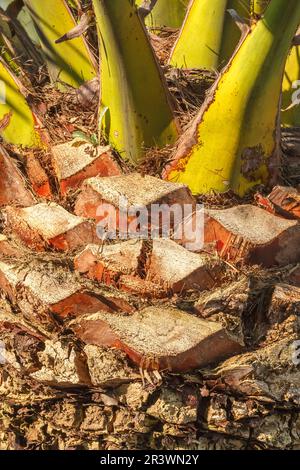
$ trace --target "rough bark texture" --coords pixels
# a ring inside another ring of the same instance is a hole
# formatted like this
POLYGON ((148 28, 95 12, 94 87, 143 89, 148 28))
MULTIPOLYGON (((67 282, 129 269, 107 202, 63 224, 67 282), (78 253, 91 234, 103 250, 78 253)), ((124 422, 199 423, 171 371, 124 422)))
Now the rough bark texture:
MULTIPOLYGON (((25 198, 24 209, 14 207, 15 198, 4 195, 0 230, 0 449, 181 449, 186 450, 223 449, 300 449, 300 373, 296 342, 299 337, 300 276, 297 264, 262 270, 247 264, 247 258, 225 261, 209 253, 191 253, 173 241, 135 241, 90 245, 89 233, 81 232, 80 246, 65 247, 64 253, 49 243, 46 222, 38 227, 44 251, 35 252, 26 237, 22 243, 14 225, 7 220, 7 205, 12 215, 32 213, 31 195, 9 156, 5 155, 6 168, 11 168, 25 198)), ((138 178, 139 191, 127 185, 127 180, 138 181, 124 176, 122 193, 143 199, 146 204, 166 198, 181 203, 185 198, 189 203, 194 201, 184 187, 168 185, 154 179, 138 178)), ((59 233, 66 235, 71 214, 60 220, 59 233)), ((253 219, 252 231, 262 237, 260 219, 253 219)), ((298 221, 278 219, 278 225, 298 227, 298 221)), ((26 219, 29 241, 36 235, 32 230, 32 220, 26 219)), ((239 230, 246 239, 244 220, 239 219, 239 230)), ((213 210, 216 221, 225 212, 213 210)), ((105 189, 115 187, 104 178, 105 189)), ((53 204, 41 207, 48 213, 53 204)), ((274 229, 269 240, 279 235, 274 229)), ((79 197, 86 193, 86 182, 79 197)), ((219 240, 216 233, 213 244, 219 240)))

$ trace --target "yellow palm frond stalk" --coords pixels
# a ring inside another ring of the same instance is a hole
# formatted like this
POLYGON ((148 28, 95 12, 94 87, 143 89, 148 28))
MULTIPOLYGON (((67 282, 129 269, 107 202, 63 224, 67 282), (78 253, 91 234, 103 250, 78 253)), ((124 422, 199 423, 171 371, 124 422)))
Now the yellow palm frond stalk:
MULTIPOLYGON (((189 0, 158 0, 150 13, 146 18, 146 25, 152 28, 168 27, 173 28, 180 28, 184 19, 187 7, 189 0)), ((139 0, 136 2, 139 7, 144 4, 145 4, 145 0, 139 0)), ((151 5, 151 0, 149 0, 149 4, 151 5)))
POLYGON ((89 81, 97 76, 97 68, 93 57, 83 36, 60 43, 55 42, 69 31, 75 28, 77 24, 66 1, 62 0, 40 1, 42 0, 25 0, 27 6, 34 23, 39 36, 42 49, 48 65, 49 74, 53 82, 61 82, 78 89, 85 82, 89 81))
POLYGON ((283 111, 281 114, 281 122, 284 127, 300 127, 300 46, 294 46, 291 50, 287 61, 283 79, 282 94, 282 107, 283 111))
POLYGON ((41 148, 45 145, 42 137, 42 133, 39 129, 39 123, 29 106, 26 100, 25 91, 18 79, 13 73, 2 59, 0 59, 0 134, 5 142, 23 147, 37 147, 41 148))
POLYGON ((226 64, 232 55, 239 41, 240 36, 239 29, 229 14, 228 10, 233 10, 242 17, 249 17, 249 0, 191 0, 186 16, 177 41, 175 44, 170 57, 170 65, 179 68, 194 68, 215 70, 226 64))
POLYGON ((99 34, 101 91, 101 110, 107 110, 103 119, 103 129, 109 141, 124 158, 133 162, 137 162, 143 157, 145 148, 154 146, 161 147, 174 142, 178 135, 178 127, 174 117, 169 95, 162 73, 156 59, 143 24, 138 14, 137 9, 132 0, 93 0, 99 34))
POLYGON ((193 193, 224 192, 230 189, 243 196, 250 188, 261 183, 268 184, 275 177, 278 164, 280 131, 278 125, 282 80, 286 61, 292 41, 300 21, 300 2, 296 0, 272 0, 263 17, 241 43, 228 66, 221 75, 192 125, 179 145, 175 160, 165 173, 169 180, 182 182, 188 185, 193 193))

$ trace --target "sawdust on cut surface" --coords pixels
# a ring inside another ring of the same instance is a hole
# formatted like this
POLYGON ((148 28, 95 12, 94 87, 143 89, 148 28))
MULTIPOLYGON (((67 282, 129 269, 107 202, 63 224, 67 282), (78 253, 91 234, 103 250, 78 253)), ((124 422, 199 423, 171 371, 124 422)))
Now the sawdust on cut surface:
POLYGON ((274 239, 286 230, 298 226, 297 221, 293 221, 273 216, 266 211, 257 207, 250 205, 242 205, 225 210, 208 210, 207 213, 221 224, 232 233, 237 234, 255 244, 262 244, 267 243, 274 239))
POLYGON ((222 327, 219 323, 205 321, 174 308, 170 307, 158 308, 160 307, 148 307, 130 316, 127 316, 103 312, 86 317, 85 320, 102 320, 107 322, 111 328, 122 340, 141 353, 145 355, 155 355, 159 357, 166 356, 175 356, 192 348, 198 345, 201 340, 220 331, 222 327))

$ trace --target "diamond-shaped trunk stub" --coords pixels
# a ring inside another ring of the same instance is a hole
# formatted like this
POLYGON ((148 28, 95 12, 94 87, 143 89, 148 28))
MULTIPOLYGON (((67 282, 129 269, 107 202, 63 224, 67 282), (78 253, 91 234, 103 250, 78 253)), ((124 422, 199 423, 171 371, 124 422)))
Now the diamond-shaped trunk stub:
POLYGON ((10 229, 27 245, 35 250, 42 251, 49 247, 64 251, 73 250, 89 243, 99 241, 96 234, 96 228, 93 223, 82 218, 73 215, 60 206, 54 203, 41 203, 30 207, 22 208, 8 207, 5 212, 7 217, 7 223, 10 229))
POLYGON ((65 194, 68 190, 78 188, 85 179, 97 176, 113 176, 122 174, 122 169, 114 157, 109 146, 106 147, 94 146, 88 143, 80 142, 80 139, 76 139, 75 141, 63 143, 52 148, 53 162, 54 169, 60 184, 61 193, 65 194))
POLYGON ((188 188, 181 184, 167 182, 151 176, 143 176, 137 173, 133 174, 103 178, 96 177, 86 180, 83 184, 81 192, 78 197, 76 202, 75 211, 77 215, 95 218, 99 220, 102 216, 97 216, 101 211, 101 204, 108 204, 117 209, 117 214, 121 204, 137 208, 146 208, 149 210, 153 204, 165 204, 169 207, 176 203, 183 208, 185 204, 195 208, 196 203, 188 188))
POLYGON ((300 224, 296 221, 288 220, 275 216, 260 208, 250 205, 242 205, 237 207, 221 210, 206 210, 204 230, 205 248, 210 248, 214 251, 218 251, 221 256, 231 261, 238 261, 242 260, 257 264, 263 265, 267 267, 275 265, 284 265, 299 261, 300 257, 300 224))
POLYGON ((84 316, 71 323, 71 327, 80 339, 86 343, 106 347, 113 347, 124 351, 131 359, 142 367, 148 369, 167 369, 177 371, 184 371, 208 364, 240 350, 241 346, 236 339, 228 334, 221 324, 200 319, 174 308, 150 307, 128 316, 103 312, 84 316))
POLYGON ((187 250, 172 240, 164 239, 157 239, 153 241, 153 247, 149 258, 146 279, 162 286, 167 290, 174 292, 182 292, 188 290, 205 290, 213 287, 219 282, 222 275, 221 265, 209 255, 193 253, 187 250))
POLYGON ((146 266, 148 258, 148 243, 141 240, 131 240, 120 243, 112 244, 107 244, 100 246, 91 244, 75 257, 74 262, 75 269, 81 274, 85 275, 91 279, 96 280, 100 283, 114 286, 123 291, 130 293, 136 294, 143 298, 160 298, 166 296, 166 291, 156 283, 156 284, 144 279, 146 266))
POLYGON ((82 274, 86 274, 89 278, 119 287, 123 290, 139 293, 143 296, 162 297, 170 293, 181 292, 188 290, 204 290, 212 287, 217 284, 222 275, 221 266, 209 255, 192 253, 171 240, 165 239, 156 239, 152 241, 130 240, 125 242, 100 246, 94 245, 88 245, 81 253, 76 256, 74 263, 77 270, 82 274))
POLYGON ((28 206, 34 204, 35 200, 33 196, 26 186, 25 180, 18 168, 14 160, 7 153, 1 145, 0 148, 0 172, 1 176, 0 193, 0 208, 9 204, 17 204, 21 206, 28 206))
POLYGON ((68 317, 75 317, 88 312, 92 313, 100 310, 111 311, 123 311, 130 312, 134 309, 127 300, 125 295, 109 291, 105 291, 95 289, 91 290, 78 282, 74 275, 63 267, 51 262, 42 262, 34 261, 24 264, 13 261, 0 261, 0 287, 21 310, 28 319, 44 323, 46 326, 53 327, 57 320, 61 321, 68 317))

